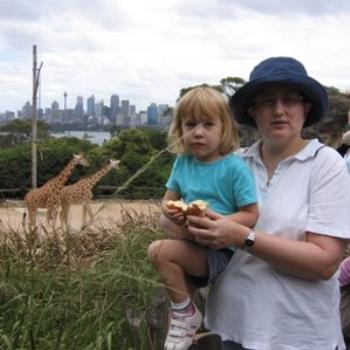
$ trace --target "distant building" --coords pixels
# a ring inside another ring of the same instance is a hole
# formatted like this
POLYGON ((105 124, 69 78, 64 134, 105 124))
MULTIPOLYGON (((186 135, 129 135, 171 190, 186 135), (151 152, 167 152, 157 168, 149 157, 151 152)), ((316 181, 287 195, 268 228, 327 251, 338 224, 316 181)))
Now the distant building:
POLYGON ((1 113, 0 116, 0 122, 2 123, 6 123, 11 121, 15 119, 15 113, 10 111, 6 111, 5 113, 1 113))
POLYGON ((112 125, 116 125, 117 121, 117 115, 119 111, 120 108, 119 103, 119 96, 117 95, 111 95, 110 104, 110 115, 109 113, 110 123, 111 121, 112 125))
POLYGON ((121 112, 123 117, 123 121, 122 125, 126 126, 129 125, 130 121, 130 104, 129 100, 122 100, 121 103, 121 112))
POLYGON ((83 98, 82 96, 78 96, 74 112, 74 121, 79 123, 83 123, 84 119, 84 111, 83 102, 83 98))
POLYGON ((51 105, 51 119, 50 117, 51 123, 62 123, 61 114, 59 108, 59 103, 57 101, 53 101, 51 105))
POLYGON ((90 116, 95 116, 95 96, 94 95, 90 96, 87 100, 87 114, 90 116))
POLYGON ((158 107, 156 103, 151 103, 147 110, 147 124, 150 125, 157 125, 158 123, 158 107))
POLYGON ((25 118, 32 118, 32 106, 28 100, 22 108, 22 117, 25 118))
POLYGON ((159 121, 160 125, 164 126, 169 125, 170 121, 169 109, 169 105, 167 104, 159 104, 158 107, 159 117, 159 121))
POLYGON ((146 125, 148 120, 147 113, 147 111, 140 111, 139 114, 140 125, 146 125))

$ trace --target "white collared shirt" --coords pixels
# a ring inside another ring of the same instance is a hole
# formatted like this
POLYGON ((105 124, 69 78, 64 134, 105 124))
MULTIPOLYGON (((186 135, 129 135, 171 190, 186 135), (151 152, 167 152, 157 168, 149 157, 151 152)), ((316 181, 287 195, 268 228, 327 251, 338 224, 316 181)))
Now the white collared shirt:
MULTIPOLYGON (((224 339, 234 340, 249 349, 268 350, 332 350, 338 346, 339 350, 344 349, 340 325, 339 308, 339 287, 336 274, 328 280, 305 280, 283 273, 264 261, 239 249, 234 255, 229 264, 210 289, 207 305, 206 325, 210 330, 219 332, 224 339)), ((260 213, 255 229, 271 234, 294 240, 305 240, 305 233, 309 231, 319 234, 350 239, 350 184, 344 161, 336 151, 323 145, 315 139, 310 141, 300 152, 281 161, 269 182, 266 170, 260 158, 259 142, 250 147, 243 155, 255 176, 260 213)))

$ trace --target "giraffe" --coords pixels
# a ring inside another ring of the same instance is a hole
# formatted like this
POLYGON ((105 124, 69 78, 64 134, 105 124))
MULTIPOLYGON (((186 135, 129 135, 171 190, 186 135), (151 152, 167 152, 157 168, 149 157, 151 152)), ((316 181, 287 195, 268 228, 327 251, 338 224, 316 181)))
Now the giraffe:
POLYGON ((62 228, 64 227, 69 228, 68 221, 68 217, 70 206, 73 204, 83 204, 83 226, 87 225, 86 224, 86 215, 88 214, 91 221, 94 217, 89 204, 93 197, 92 189, 101 178, 114 168, 117 168, 120 161, 118 160, 110 159, 110 163, 105 166, 95 173, 91 175, 80 180, 74 184, 67 186, 63 187, 60 193, 60 197, 61 209, 60 217, 62 228))
POLYGON ((26 194, 24 198, 28 212, 29 218, 29 225, 30 229, 35 229, 37 212, 38 208, 47 208, 47 222, 49 223, 53 220, 53 228, 54 226, 56 217, 55 212, 59 204, 59 193, 70 176, 76 165, 80 164, 87 167, 89 164, 82 153, 78 154, 74 154, 73 157, 65 167, 58 175, 51 179, 42 186, 32 190, 26 194))

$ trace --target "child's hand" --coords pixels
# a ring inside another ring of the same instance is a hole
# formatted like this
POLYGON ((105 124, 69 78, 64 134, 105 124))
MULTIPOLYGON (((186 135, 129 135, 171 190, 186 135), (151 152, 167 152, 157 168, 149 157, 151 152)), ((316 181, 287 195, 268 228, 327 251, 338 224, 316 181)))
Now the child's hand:
POLYGON ((186 219, 186 218, 181 208, 175 207, 167 204, 167 202, 164 202, 162 206, 162 211, 165 216, 170 220, 176 224, 178 225, 182 225, 185 223, 186 219))
POLYGON ((168 218, 172 221, 178 225, 184 225, 186 221, 186 218, 184 214, 181 210, 177 209, 168 209, 168 218))

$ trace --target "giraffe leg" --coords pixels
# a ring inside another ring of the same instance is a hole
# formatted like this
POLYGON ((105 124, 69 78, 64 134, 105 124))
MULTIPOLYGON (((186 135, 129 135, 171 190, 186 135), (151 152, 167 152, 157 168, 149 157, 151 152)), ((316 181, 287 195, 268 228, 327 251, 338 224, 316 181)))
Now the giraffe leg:
POLYGON ((56 225, 57 218, 58 214, 58 206, 54 206, 52 209, 52 212, 51 217, 53 229, 55 229, 56 225))
POLYGON ((89 204, 89 202, 84 202, 83 205, 83 224, 84 228, 87 224, 91 224, 94 217, 93 213, 92 212, 91 208, 89 204), (89 220, 87 223, 87 214, 89 216, 89 220))
POLYGON ((49 226, 53 229, 55 229, 55 221, 54 214, 55 216, 55 211, 53 206, 51 206, 47 208, 47 222, 49 226))
POLYGON ((89 216, 91 222, 93 221, 94 217, 94 216, 91 209, 90 205, 87 201, 86 205, 86 209, 89 216))
POLYGON ((87 211, 86 202, 83 202, 83 207, 82 205, 83 212, 82 219, 83 227, 85 228, 87 223, 86 219, 87 215, 87 211))
POLYGON ((64 228, 67 230, 69 230, 69 224, 68 220, 69 214, 70 205, 67 203, 62 203, 60 217, 62 228, 64 228))
POLYGON ((38 208, 34 207, 28 207, 27 210, 28 208, 29 224, 29 229, 32 230, 36 227, 36 220, 37 212, 38 208))

